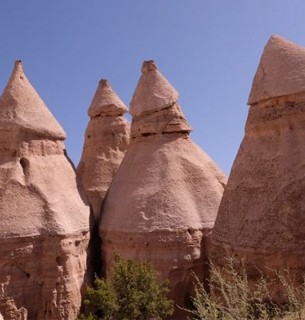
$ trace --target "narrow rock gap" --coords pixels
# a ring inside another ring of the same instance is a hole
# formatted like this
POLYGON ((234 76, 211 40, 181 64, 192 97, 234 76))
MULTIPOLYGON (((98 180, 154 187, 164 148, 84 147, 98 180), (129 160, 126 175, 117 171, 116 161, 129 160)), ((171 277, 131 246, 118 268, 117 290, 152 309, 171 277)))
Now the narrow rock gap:
POLYGON ((26 175, 29 165, 29 160, 23 157, 23 158, 20 159, 20 164, 22 168, 24 175, 26 175))

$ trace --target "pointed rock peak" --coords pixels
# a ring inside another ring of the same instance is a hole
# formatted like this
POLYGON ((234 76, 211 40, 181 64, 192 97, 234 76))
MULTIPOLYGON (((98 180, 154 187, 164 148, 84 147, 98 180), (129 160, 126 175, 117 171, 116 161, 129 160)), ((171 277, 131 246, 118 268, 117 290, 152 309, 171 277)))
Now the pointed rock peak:
POLYGON ((254 78, 248 104, 252 105, 264 100, 277 97, 305 92, 305 48, 290 41, 278 35, 273 35, 269 40, 264 50, 261 60, 254 78))
POLYGON ((111 87, 110 84, 107 79, 101 79, 99 82, 100 86, 103 87, 111 87))
POLYGON ((52 139, 64 140, 66 136, 64 131, 39 96, 28 80, 23 71, 21 60, 15 62, 14 69, 7 85, 0 99, 0 129, 11 130, 20 129, 34 133, 39 137, 44 137, 52 139))
POLYGON ((141 72, 142 70, 142 74, 152 71, 154 71, 158 70, 158 68, 154 61, 152 60, 147 60, 149 61, 144 61, 142 67, 141 72))
POLYGON ((16 60, 15 63, 13 73, 14 74, 19 72, 20 73, 24 73, 22 64, 22 60, 16 60))
POLYGON ((149 113, 169 107, 177 102, 179 94, 172 86, 168 81, 159 71, 154 61, 150 60, 151 61, 144 61, 142 68, 142 74, 139 81, 130 104, 130 112, 132 116, 138 116, 144 114, 149 113))
POLYGON ((89 117, 93 118, 97 117, 101 115, 121 115, 129 111, 126 106, 114 91, 107 80, 103 79, 100 81, 88 111, 89 117))

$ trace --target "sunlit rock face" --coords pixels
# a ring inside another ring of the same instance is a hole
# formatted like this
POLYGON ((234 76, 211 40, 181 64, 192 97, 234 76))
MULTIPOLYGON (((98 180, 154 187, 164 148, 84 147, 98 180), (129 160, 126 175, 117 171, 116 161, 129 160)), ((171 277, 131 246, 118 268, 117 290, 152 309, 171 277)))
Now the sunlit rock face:
MULTIPOLYGON (((291 273, 298 278, 305 271, 305 260, 304 256, 305 244, 305 199, 304 195, 305 187, 305 150, 304 146, 305 132, 305 49, 278 36, 272 36, 266 46, 261 61, 254 79, 249 101, 250 107, 245 131, 245 135, 235 160, 221 204, 212 235, 212 258, 221 266, 224 262, 224 245, 229 252, 239 258, 246 257, 247 265, 250 278, 259 276, 256 266, 269 275, 275 270, 291 269, 291 273)), ((274 294, 279 299, 283 298, 280 287, 274 287, 274 294)))
POLYGON ((127 108, 114 91, 107 80, 101 80, 88 111, 90 119, 85 135, 85 141, 81 160, 77 170, 82 182, 84 189, 93 208, 95 220, 99 221, 103 200, 117 170, 121 163, 126 152, 130 137, 130 124, 124 116, 127 111, 127 108))
MULTIPOLYGON (((224 174, 202 150, 190 139, 189 134, 191 130, 177 102, 178 93, 158 70, 153 61, 148 61, 143 63, 142 74, 132 100, 130 113, 133 117, 131 128, 131 141, 124 159, 115 176, 105 200, 101 217, 100 234, 102 241, 102 254, 104 266, 107 273, 112 263, 114 249, 118 250, 123 257, 152 262, 158 272, 161 279, 170 279, 172 292, 171 297, 182 307, 186 294, 190 292, 193 279, 190 273, 193 269, 202 280, 206 270, 205 262, 207 257, 207 239, 214 223, 226 180, 224 174)), ((179 309, 175 316, 177 320, 179 309)))
POLYGON ((77 182, 75 172, 65 154, 64 140, 65 133, 45 105, 27 79, 22 69, 21 62, 17 61, 11 77, 0 99, 0 312, 5 320, 28 319, 75 319, 81 302, 81 288, 83 284, 86 268, 87 247, 89 239, 89 207, 86 203, 84 195, 77 182))

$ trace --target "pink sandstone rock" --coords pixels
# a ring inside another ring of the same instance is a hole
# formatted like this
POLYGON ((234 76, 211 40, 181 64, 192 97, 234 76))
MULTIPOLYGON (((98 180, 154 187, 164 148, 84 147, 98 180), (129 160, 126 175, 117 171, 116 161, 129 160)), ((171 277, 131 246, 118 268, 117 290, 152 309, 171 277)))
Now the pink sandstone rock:
POLYGON ((86 193, 93 208, 95 218, 98 222, 100 214, 103 200, 115 174, 122 161, 128 146, 130 137, 130 125, 126 118, 122 115, 127 112, 127 108, 113 90, 107 80, 101 80, 93 99, 90 107, 88 113, 91 118, 85 134, 85 141, 82 156, 78 168, 78 173, 80 177, 86 193))
MULTIPOLYGON (((102 242, 102 250, 103 262, 107 273, 112 263, 115 247, 123 257, 151 261, 157 270, 161 279, 171 279, 172 296, 179 305, 183 305, 185 295, 190 291, 192 281, 191 270, 195 271, 202 280, 206 269, 205 263, 207 255, 207 238, 213 226, 226 181, 224 174, 213 162, 189 137, 190 128, 177 102, 178 94, 165 79, 151 60, 143 64, 141 77, 131 103, 131 112, 134 116, 131 127, 132 139, 124 159, 114 178, 105 200, 101 218, 100 231, 102 242), (152 103, 156 97, 156 104, 152 103)), ((174 319, 178 319, 179 310, 174 319)))
MULTIPOLYGON (((274 274, 273 270, 282 270, 290 268, 292 276, 300 277, 305 268, 304 252, 305 248, 305 200, 304 196, 305 184, 305 150, 304 146, 305 134, 305 78, 301 75, 305 67, 305 50, 277 36, 271 38, 268 43, 259 66, 257 74, 265 70, 263 83, 255 83, 259 80, 256 74, 249 103, 254 103, 250 108, 243 141, 237 154, 219 210, 212 236, 212 258, 221 266, 224 262, 224 246, 238 258, 246 257, 248 266, 249 276, 254 279, 259 275, 255 266, 259 267, 267 274, 274 274), (263 96, 256 91, 260 84, 268 94, 263 96), (276 75, 281 75, 281 79, 273 79, 280 86, 275 88, 271 80, 276 75), (299 73, 289 67, 299 65, 299 73), (285 46, 290 47, 289 51, 285 52, 285 46)), ((283 296, 279 286, 274 289, 275 298, 281 300, 283 296)))
POLYGON ((22 69, 21 62, 17 61, 11 77, 0 99, 0 262, 0 311, 6 320, 25 319, 60 319, 75 319, 81 302, 81 288, 83 284, 86 268, 87 247, 89 239, 89 209, 82 191, 76 180, 76 174, 65 153, 64 143, 65 133, 45 105, 27 79, 22 69))
POLYGON ((23 72, 21 61, 16 61, 15 68, 1 98, 0 121, 1 130, 7 129, 11 131, 15 131, 21 128, 25 131, 37 134, 42 137, 46 137, 58 140, 63 140, 67 137, 65 133, 39 96, 29 82, 23 72))
POLYGON ((23 307, 18 308, 16 305, 16 301, 15 300, 10 298, 5 298, 7 299, 1 299, 0 304, 0 308, 3 310, 5 310, 4 313, 7 316, 5 317, 7 318, 3 319, 3 317, 0 313, 0 320, 6 320, 4 319, 24 320, 29 320, 27 310, 23 307))
POLYGON ((178 100, 178 93, 171 85, 167 80, 159 71, 156 65, 152 62, 149 64, 143 64, 142 69, 142 75, 140 80, 134 93, 133 98, 130 104, 131 105, 130 114, 135 117, 146 113, 151 113, 155 111, 163 109, 172 105, 178 100), (145 100, 142 98, 145 97, 145 100))
POLYGON ((273 35, 269 40, 265 48, 253 82, 248 104, 253 105, 259 102, 267 99, 305 92, 305 48, 304 48, 277 35, 273 35))

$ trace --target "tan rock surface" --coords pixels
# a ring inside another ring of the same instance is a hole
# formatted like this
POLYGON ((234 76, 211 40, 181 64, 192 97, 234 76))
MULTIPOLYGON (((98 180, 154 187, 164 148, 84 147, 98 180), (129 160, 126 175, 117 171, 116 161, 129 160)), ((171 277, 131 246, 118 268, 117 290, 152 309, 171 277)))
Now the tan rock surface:
POLYGON ((142 74, 130 104, 130 113, 133 117, 138 116, 142 114, 148 113, 169 107, 173 104, 178 101, 178 93, 171 85, 165 77, 161 74, 156 66, 153 61, 149 61, 143 64, 142 69, 142 74))
POLYGON ((103 79, 99 83, 99 85, 94 96, 88 111, 88 115, 92 118, 98 117, 102 115, 121 115, 129 111, 128 110, 124 103, 121 100, 113 90, 110 85, 108 81, 103 79))
POLYGON ((78 173, 81 179, 82 183, 93 209, 96 220, 99 221, 100 213, 103 200, 117 170, 121 163, 127 149, 130 137, 130 125, 126 118, 122 115, 127 112, 127 108, 112 89, 107 80, 101 80, 88 112, 91 118, 85 134, 85 141, 81 160, 78 169, 78 173))
POLYGON ((53 116, 30 83, 24 74, 22 68, 21 61, 17 61, 15 64, 15 68, 7 85, 1 97, 0 121, 0 125, 3 130, 7 128, 11 130, 14 128, 23 128, 30 132, 35 133, 42 137, 52 138, 58 140, 63 140, 66 138, 66 134, 53 116))
POLYGON ((29 319, 75 319, 81 302, 80 291, 84 281, 86 266, 87 247, 89 239, 89 209, 82 191, 77 183, 75 171, 66 156, 63 141, 65 134, 24 75, 21 64, 17 62, 14 71, 0 100, 0 269, 0 311, 6 320, 25 319, 27 315, 29 319))
POLYGON ((269 40, 265 48, 258 68, 254 78, 248 104, 251 105, 267 99, 305 92, 305 48, 277 35, 273 35, 269 40))
MULTIPOLYGON (((112 183, 105 200, 100 227, 100 235, 102 239, 102 249, 103 261, 108 271, 111 266, 114 248, 118 249, 122 256, 139 260, 148 260, 152 262, 159 273, 161 279, 169 278, 171 282, 172 296, 178 304, 183 305, 185 295, 190 289, 192 280, 190 270, 196 271, 201 279, 206 271, 204 264, 207 256, 206 248, 208 235, 213 227, 226 179, 222 172, 213 162, 189 137, 190 128, 176 100, 171 101, 171 105, 168 105, 168 98, 164 99, 164 105, 159 101, 158 111, 152 111, 150 103, 156 96, 162 96, 164 89, 162 85, 166 82, 166 90, 175 92, 156 68, 155 64, 150 61, 144 63, 142 70, 143 74, 139 82, 140 89, 136 89, 133 99, 138 105, 142 115, 134 116, 132 124, 132 140, 125 157, 112 183), (161 83, 155 83, 150 80, 159 78, 161 83), (160 88, 161 94, 159 95, 156 88, 160 88), (151 72, 156 75, 145 75, 151 72)), ((174 315, 177 320, 179 312, 174 315)))
MULTIPOLYGON (((0 305, 1 305, 1 309, 4 309, 5 311, 6 318, 4 320, 6 319, 23 320, 28 320, 28 313, 26 309, 22 307, 18 309, 18 308, 14 299, 13 299, 7 298, 9 299, 5 299, 1 300, 0 305)), ((3 320, 3 316, 0 313, 0 320, 2 319, 3 320)))
MULTIPOLYGON (((270 270, 283 270, 291 267, 291 273, 297 277, 301 275, 305 268, 304 252, 305 248, 305 200, 304 196, 305 184, 305 150, 304 146, 305 132, 305 93, 285 96, 286 88, 282 88, 282 92, 277 92, 281 97, 263 101, 250 107, 244 138, 237 154, 219 210, 212 236, 212 255, 214 260, 221 264, 223 263, 223 245, 227 246, 229 251, 238 257, 246 257, 249 268, 250 277, 257 277, 257 269, 250 267, 255 265, 262 269, 268 274, 274 273, 270 270)), ((280 288, 275 288, 279 299, 283 298, 280 288)), ((290 57, 292 65, 295 54, 290 57)), ((287 80, 287 87, 291 88, 291 84, 287 80)))

